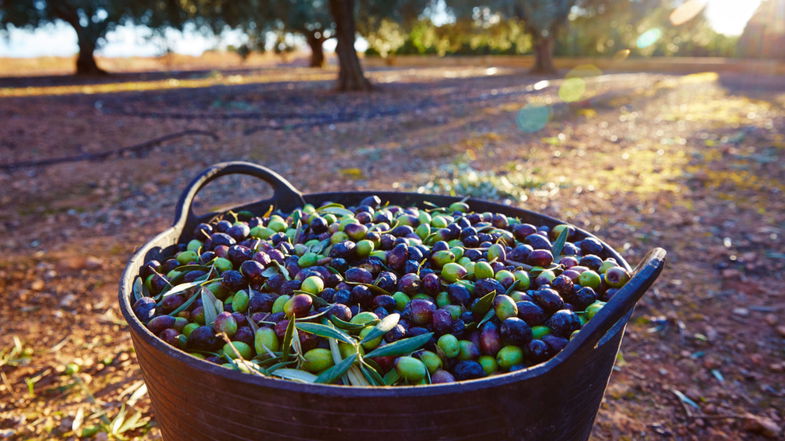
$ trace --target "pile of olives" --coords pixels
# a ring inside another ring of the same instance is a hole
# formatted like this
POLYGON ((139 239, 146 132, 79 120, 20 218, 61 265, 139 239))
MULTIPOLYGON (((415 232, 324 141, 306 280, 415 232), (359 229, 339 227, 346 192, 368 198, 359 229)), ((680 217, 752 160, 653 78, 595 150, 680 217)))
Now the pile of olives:
POLYGON ((248 212, 230 212, 195 227, 191 241, 177 245, 168 259, 147 261, 134 283, 134 312, 154 335, 198 358, 255 375, 270 376, 305 382, 373 386, 437 384, 479 378, 519 370, 548 360, 565 347, 571 339, 631 277, 625 269, 607 255, 602 243, 591 237, 573 241, 576 232, 570 225, 537 226, 497 213, 475 212, 463 201, 446 206, 402 207, 383 203, 374 195, 350 207, 330 202, 319 207, 307 205, 290 213, 270 210, 261 216, 248 212))

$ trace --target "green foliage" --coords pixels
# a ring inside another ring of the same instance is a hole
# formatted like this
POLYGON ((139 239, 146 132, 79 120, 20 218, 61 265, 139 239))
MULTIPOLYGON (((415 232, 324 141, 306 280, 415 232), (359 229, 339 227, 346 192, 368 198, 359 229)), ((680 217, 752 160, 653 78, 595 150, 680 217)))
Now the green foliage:
POLYGON ((633 56, 734 56, 737 37, 730 37, 718 33, 711 28, 704 15, 700 14, 683 24, 676 26, 671 24, 669 18, 676 5, 660 0, 625 0, 606 5, 596 0, 593 7, 582 8, 571 15, 569 29, 559 38, 556 53, 563 56, 611 56, 622 50, 629 49, 633 56), (638 40, 643 33, 655 29, 659 36, 647 45, 639 45, 638 40))
POLYGON ((481 171, 466 163, 453 164, 442 168, 442 176, 435 179, 418 188, 418 192, 423 193, 444 194, 456 196, 468 196, 483 199, 503 200, 507 199, 523 201, 528 198, 527 193, 547 185, 526 172, 519 170, 512 170, 507 172, 481 171))
MULTIPOLYGON (((396 49, 389 50, 389 54, 406 55, 509 55, 528 53, 531 49, 531 37, 526 33, 523 23, 517 20, 500 20, 491 24, 483 25, 467 20, 436 26, 429 20, 419 20, 404 37, 396 49)), ((379 48, 379 44, 370 44, 366 55, 384 55, 379 48)))

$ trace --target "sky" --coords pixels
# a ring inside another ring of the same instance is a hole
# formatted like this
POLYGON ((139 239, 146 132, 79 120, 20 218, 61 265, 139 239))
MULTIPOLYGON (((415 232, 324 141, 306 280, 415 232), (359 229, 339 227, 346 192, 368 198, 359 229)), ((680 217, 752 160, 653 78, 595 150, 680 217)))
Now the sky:
MULTIPOLYGON (((70 26, 61 22, 40 28, 34 31, 20 30, 13 30, 4 37, 0 37, 0 57, 70 56, 78 52, 76 34, 70 26)), ((121 26, 108 34, 106 44, 97 51, 97 55, 113 57, 134 56, 157 56, 165 51, 164 39, 151 37, 148 29, 134 26, 121 26)), ((708 0, 706 15, 710 24, 716 31, 729 35, 740 35, 746 24, 762 0, 708 0)), ((167 31, 165 40, 173 51, 181 54, 200 55, 203 51, 216 47, 222 48, 228 45, 240 45, 244 39, 240 32, 225 32, 218 43, 214 37, 208 37, 192 29, 181 33, 173 30, 167 31)), ((367 43, 360 38, 356 48, 361 51, 367 49, 367 43)), ((327 51, 334 49, 334 39, 324 44, 327 51)))

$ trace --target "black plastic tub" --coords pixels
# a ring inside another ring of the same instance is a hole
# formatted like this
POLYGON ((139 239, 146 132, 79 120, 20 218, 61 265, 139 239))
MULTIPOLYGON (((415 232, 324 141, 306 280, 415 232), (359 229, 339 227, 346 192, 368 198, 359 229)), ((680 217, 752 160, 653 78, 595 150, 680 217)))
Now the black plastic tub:
MULTIPOLYGON (((184 192, 178 204, 174 225, 141 247, 130 260, 120 282, 119 298, 121 310, 129 325, 136 354, 151 397, 154 413, 165 440, 341 440, 364 441, 506 440, 571 441, 588 439, 619 348, 627 321, 637 301, 651 285, 662 270, 665 251, 658 248, 650 251, 634 271, 631 279, 558 355, 544 363, 521 371, 481 379, 449 384, 384 388, 306 384, 245 374, 198 359, 165 343, 147 330, 131 310, 132 283, 144 262, 157 258, 178 242, 189 238, 194 226, 210 215, 199 218, 193 215, 190 205, 198 191, 211 180, 228 174, 246 174, 265 180, 274 188, 274 198, 237 208, 262 213, 272 204, 284 210, 290 210, 307 203, 317 204, 328 201, 353 205, 372 193, 395 204, 422 206, 424 201, 444 205, 457 201, 455 197, 394 192, 354 192, 301 194, 278 174, 258 165, 241 162, 215 164, 198 176, 184 192)), ((563 222, 544 215, 500 204, 471 199, 468 203, 473 210, 498 212, 519 217, 527 222, 552 226, 563 222)), ((617 252, 604 244, 606 253, 630 271, 629 265, 617 252)), ((587 232, 578 230, 578 237, 590 236, 587 232)))

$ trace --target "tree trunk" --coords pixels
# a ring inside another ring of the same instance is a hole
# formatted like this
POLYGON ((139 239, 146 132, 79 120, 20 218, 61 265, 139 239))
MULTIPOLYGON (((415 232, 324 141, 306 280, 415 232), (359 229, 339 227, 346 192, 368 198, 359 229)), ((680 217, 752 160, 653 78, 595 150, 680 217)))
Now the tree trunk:
POLYGON ((99 67, 95 60, 94 54, 97 43, 97 39, 93 37, 90 31, 81 27, 73 29, 75 30, 79 45, 79 54, 76 58, 76 75, 107 75, 107 72, 99 67))
POLYGON ((554 65, 553 60, 554 36, 548 36, 546 37, 535 37, 534 47, 535 57, 535 64, 530 72, 536 74, 555 74, 557 71, 554 65))
POLYGON ((330 10, 336 25, 336 31, 337 45, 336 50, 339 60, 339 75, 337 89, 341 91, 366 91, 372 88, 370 83, 365 77, 358 57, 354 47, 355 39, 354 0, 330 0, 330 10))
POLYGON ((309 67, 318 68, 324 67, 325 61, 323 46, 324 39, 321 35, 318 37, 316 36, 317 32, 315 31, 310 31, 306 33, 306 39, 311 51, 309 67))

